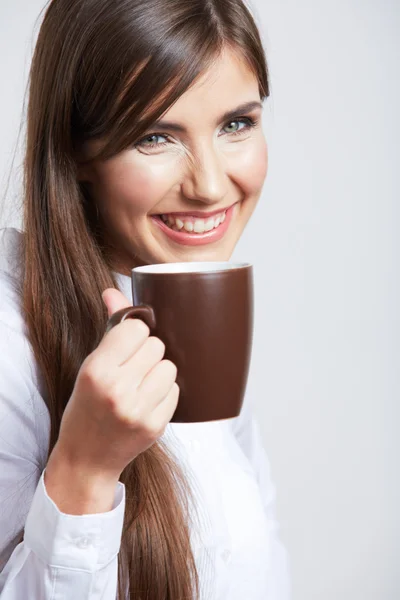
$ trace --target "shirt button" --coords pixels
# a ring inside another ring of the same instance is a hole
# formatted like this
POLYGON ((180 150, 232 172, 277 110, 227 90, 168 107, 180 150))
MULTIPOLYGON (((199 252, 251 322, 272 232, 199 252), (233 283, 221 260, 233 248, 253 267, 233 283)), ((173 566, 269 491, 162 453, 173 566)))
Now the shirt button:
POLYGON ((92 545, 92 542, 90 538, 86 537, 81 537, 83 538, 79 538, 76 543, 77 547, 83 549, 87 548, 92 545))
POLYGON ((221 555, 224 562, 229 563, 231 558, 231 554, 230 550, 226 549, 224 549, 221 555))

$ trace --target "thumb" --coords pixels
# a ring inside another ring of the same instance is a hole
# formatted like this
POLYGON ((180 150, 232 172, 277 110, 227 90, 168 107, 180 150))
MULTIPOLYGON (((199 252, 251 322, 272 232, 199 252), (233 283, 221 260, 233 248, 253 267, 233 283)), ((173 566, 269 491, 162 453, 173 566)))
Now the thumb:
POLYGON ((132 306, 132 303, 118 290, 114 288, 108 288, 102 292, 102 297, 104 302, 107 308, 108 313, 108 317, 109 317, 120 309, 132 306))

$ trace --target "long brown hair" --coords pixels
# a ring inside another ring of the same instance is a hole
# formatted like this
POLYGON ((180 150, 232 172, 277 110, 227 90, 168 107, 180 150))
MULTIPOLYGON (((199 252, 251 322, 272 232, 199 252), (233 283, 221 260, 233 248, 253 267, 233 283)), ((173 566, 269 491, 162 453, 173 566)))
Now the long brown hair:
MULTIPOLYGON (((41 25, 30 71, 26 148, 24 167, 24 208, 23 213, 25 276, 23 283, 23 311, 32 348, 41 374, 51 421, 49 455, 57 440, 61 419, 83 360, 96 348, 104 333, 108 315, 100 294, 105 288, 118 286, 112 267, 110 253, 103 238, 104 229, 86 187, 77 180, 76 152, 84 141, 94 139, 105 141, 97 157, 107 159, 132 145, 195 81, 227 47, 241 54, 257 77, 262 100, 269 95, 267 66, 260 36, 249 8, 240 0, 53 0, 48 5, 41 25)), ((191 490, 187 479, 171 451, 160 440, 125 467, 120 479, 126 485, 126 508, 121 547, 118 559, 118 597, 123 600, 128 584, 130 600, 173 600, 198 598, 199 579, 190 542, 191 490)))

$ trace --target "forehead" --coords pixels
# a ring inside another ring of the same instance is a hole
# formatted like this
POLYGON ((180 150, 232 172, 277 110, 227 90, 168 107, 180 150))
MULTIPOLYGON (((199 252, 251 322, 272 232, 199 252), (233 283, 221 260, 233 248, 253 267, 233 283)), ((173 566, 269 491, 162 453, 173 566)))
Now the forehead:
POLYGON ((210 68, 198 78, 191 88, 187 90, 163 116, 163 120, 178 121, 183 124, 190 121, 209 116, 211 120, 223 111, 244 103, 260 99, 258 82, 254 73, 244 59, 232 51, 226 50, 216 59, 210 68))
MULTIPOLYGON (((254 73, 245 60, 240 54, 229 49, 224 49, 222 53, 216 58, 208 70, 201 74, 188 90, 163 114, 162 120, 179 124, 188 131, 193 130, 198 124, 202 133, 205 129, 206 124, 213 128, 222 113, 231 110, 240 105, 250 102, 260 100, 258 81, 254 73)), ((81 159, 89 160, 95 154, 101 150, 104 144, 104 140, 91 140, 84 143, 81 149, 81 159)), ((163 97, 155 99, 156 104, 162 101, 163 97)))

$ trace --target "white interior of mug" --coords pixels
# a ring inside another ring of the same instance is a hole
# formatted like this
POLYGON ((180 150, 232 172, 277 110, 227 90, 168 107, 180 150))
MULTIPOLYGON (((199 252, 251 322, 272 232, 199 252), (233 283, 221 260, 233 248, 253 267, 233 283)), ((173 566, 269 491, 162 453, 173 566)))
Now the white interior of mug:
POLYGON ((249 263, 237 263, 225 261, 220 262, 214 261, 208 261, 204 262, 193 262, 171 263, 164 263, 151 265, 147 265, 134 268, 131 272, 152 273, 187 273, 210 272, 221 271, 233 269, 246 268, 252 265, 249 263))

